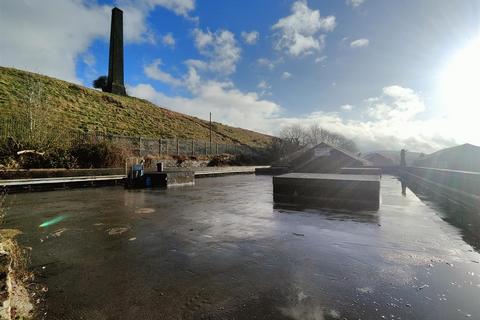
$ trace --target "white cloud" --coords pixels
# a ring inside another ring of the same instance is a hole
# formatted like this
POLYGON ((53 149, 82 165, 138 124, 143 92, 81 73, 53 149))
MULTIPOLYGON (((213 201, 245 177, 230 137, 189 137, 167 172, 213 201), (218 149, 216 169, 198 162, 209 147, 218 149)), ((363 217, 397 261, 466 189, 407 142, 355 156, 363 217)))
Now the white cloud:
POLYGON ((270 91, 270 90, 272 87, 267 81, 263 80, 257 85, 258 90, 259 88, 260 90, 260 91, 259 95, 263 97, 264 96, 271 96, 272 94, 270 91))
POLYGON ((150 11, 154 9, 158 6, 162 7, 166 9, 174 12, 178 15, 183 16, 189 18, 189 13, 195 9, 195 0, 118 0, 114 1, 119 5, 120 8, 124 8, 129 7, 138 8, 143 11, 148 13, 150 11))
POLYGON ((277 30, 276 36, 277 40, 274 47, 278 50, 283 50, 293 56, 298 56, 311 54, 315 51, 319 51, 324 47, 325 39, 325 35, 319 33, 324 32, 333 31, 336 25, 336 21, 334 16, 321 17, 319 11, 310 9, 306 1, 300 0, 293 3, 291 10, 292 14, 279 20, 276 24, 272 26, 272 30, 277 30))
POLYGON ((351 42, 350 45, 352 48, 356 48, 367 47, 369 45, 370 41, 368 39, 362 38, 363 39, 358 39, 351 42))
POLYGON ((128 88, 129 94, 149 100, 161 106, 164 106, 176 111, 185 113, 206 119, 209 113, 212 112, 213 118, 217 121, 247 128, 260 131, 265 131, 265 121, 280 111, 280 107, 276 103, 266 100, 261 99, 256 93, 252 92, 244 93, 233 87, 232 83, 228 83, 213 81, 199 83, 192 98, 186 98, 177 96, 173 97, 166 96, 162 93, 157 91, 149 84, 141 84, 128 88))
POLYGON ((161 67, 162 63, 161 59, 156 59, 150 64, 144 67, 144 71, 147 76, 151 79, 156 80, 175 86, 179 86, 183 84, 182 80, 177 79, 168 73, 164 72, 165 71, 160 70, 160 65, 161 67))
POLYGON ((269 59, 265 58, 260 58, 256 61, 259 66, 264 67, 268 69, 273 70, 275 67, 275 63, 269 59))
POLYGON ((354 8, 358 7, 364 3, 366 1, 364 0, 346 0, 347 5, 348 5, 354 8))
POLYGON ((162 38, 162 43, 166 46, 173 48, 175 47, 176 41, 172 34, 173 33, 166 33, 162 38))
POLYGON ((233 33, 227 30, 220 30, 214 33, 213 33, 208 30, 205 32, 199 29, 194 29, 193 33, 196 47, 202 55, 203 55, 209 60, 205 65, 209 70, 215 72, 225 75, 229 75, 235 72, 237 63, 241 56, 241 49, 238 47, 237 42, 233 33))
POLYGON ((354 106, 347 104, 346 105, 342 105, 340 108, 345 111, 352 111, 354 108, 354 106))
POLYGON ((107 39, 110 21, 110 11, 107 6, 87 5, 79 1, 63 1, 55 0, 35 1, 1 0, 0 5, 0 61, 1 66, 10 66, 40 73, 70 81, 79 83, 75 70, 77 57, 84 53, 94 39, 99 38, 107 39))
POLYGON ((327 60, 327 56, 319 56, 321 57, 317 57, 314 62, 317 63, 315 64, 321 63, 327 60))
POLYGON ((125 40, 132 42, 148 42, 153 43, 157 41, 154 33, 148 26, 146 21, 149 13, 158 7, 162 7, 188 19, 192 19, 189 14, 195 9, 195 0, 116 0, 116 2, 120 8, 124 11, 124 26, 125 40))
POLYGON ((267 84, 269 83, 264 80, 263 80, 256 86, 260 89, 270 89, 271 87, 271 85, 267 84))
POLYGON ((255 44, 258 40, 260 35, 258 31, 256 31, 246 32, 244 31, 240 33, 242 37, 244 42, 250 45, 251 45, 255 44))
MULTIPOLYGON (((356 107, 361 117, 357 119, 348 119, 335 112, 327 112, 319 111, 297 116, 285 116, 284 111, 279 105, 261 97, 268 95, 268 89, 272 88, 266 81, 262 81, 258 84, 258 88, 264 90, 259 94, 252 92, 242 92, 236 88, 232 82, 202 81, 196 72, 194 68, 190 68, 189 74, 184 77, 184 83, 189 89, 192 94, 191 98, 177 96, 169 97, 157 91, 149 84, 141 84, 128 88, 129 94, 149 100, 159 105, 181 112, 197 116, 205 119, 209 112, 213 113, 216 120, 228 124, 275 135, 283 126, 291 124, 300 124, 306 126, 317 123, 324 128, 344 135, 356 141, 362 151, 369 151, 382 149, 397 150, 404 148, 414 151, 430 152, 455 144, 453 140, 449 139, 448 120, 435 118, 423 120, 418 117, 426 108, 423 99, 411 89, 398 86, 383 87, 382 94, 377 97, 366 99, 364 107, 356 107)), ((351 111, 355 108, 350 105, 344 105, 339 108, 344 111, 351 111)))
POLYGON ((392 120, 390 119, 407 121, 414 118, 418 114, 426 110, 424 102, 419 95, 418 95, 411 89, 395 85, 383 88, 383 96, 367 99, 371 102, 368 108, 367 113, 371 118, 379 120, 392 120))
POLYGON ((88 52, 84 54, 82 58, 83 61, 87 66, 92 67, 94 66, 96 62, 96 58, 95 57, 92 53, 88 52))
POLYGON ((292 75, 291 73, 287 72, 283 72, 282 76, 280 77, 284 80, 289 79, 292 75))
MULTIPOLYGON (((426 120, 419 119, 419 115, 426 109, 423 99, 411 89, 398 86, 389 86, 382 89, 382 95, 365 100, 366 104, 361 112, 361 118, 356 120, 344 118, 337 113, 328 113, 319 111, 297 117, 278 118, 275 120, 284 125, 296 123, 307 126, 311 124, 316 123, 328 130, 340 133, 356 141, 360 148, 364 151, 368 151, 384 149, 395 150, 406 148, 412 151, 432 152, 456 143, 448 137, 452 134, 448 129, 448 120, 439 118, 433 118, 426 120)), ((342 111, 351 107, 341 106, 342 111)), ((282 126, 277 123, 277 128, 282 126)))
POLYGON ((172 11, 181 16, 187 17, 191 11, 195 9, 195 0, 135 0, 136 3, 143 1, 143 2, 151 7, 160 6, 172 11))
MULTIPOLYGON (((65 0, 46 0, 38 1, 16 0, 1 0, 0 5, 0 65, 13 67, 40 73, 76 83, 81 82, 76 73, 76 63, 88 49, 95 39, 103 39, 108 42, 111 14, 111 7, 97 4, 93 1, 65 0)), ((153 41, 155 36, 147 27, 146 20, 147 14, 157 6, 161 6, 178 14, 185 16, 195 8, 195 0, 142 0, 138 1, 124 0, 116 1, 124 11, 124 30, 126 42, 153 41)))

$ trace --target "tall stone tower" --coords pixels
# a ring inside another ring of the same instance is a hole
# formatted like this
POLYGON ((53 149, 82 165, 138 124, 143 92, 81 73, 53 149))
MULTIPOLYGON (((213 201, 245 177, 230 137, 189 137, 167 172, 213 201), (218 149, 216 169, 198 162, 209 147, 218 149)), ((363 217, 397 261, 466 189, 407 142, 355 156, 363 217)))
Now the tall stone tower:
POLYGON ((105 91, 120 95, 126 95, 126 92, 124 84, 124 59, 123 36, 123 11, 116 7, 112 9, 110 42, 109 57, 109 65, 107 85, 105 91))

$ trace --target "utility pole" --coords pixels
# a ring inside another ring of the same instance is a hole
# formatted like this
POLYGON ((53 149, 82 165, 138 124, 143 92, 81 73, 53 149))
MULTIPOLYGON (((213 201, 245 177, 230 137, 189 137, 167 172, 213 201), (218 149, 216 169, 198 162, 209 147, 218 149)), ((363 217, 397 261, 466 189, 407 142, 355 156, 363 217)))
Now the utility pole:
POLYGON ((209 140, 210 144, 210 152, 211 154, 212 146, 212 114, 211 112, 209 113, 210 117, 210 142, 209 140))

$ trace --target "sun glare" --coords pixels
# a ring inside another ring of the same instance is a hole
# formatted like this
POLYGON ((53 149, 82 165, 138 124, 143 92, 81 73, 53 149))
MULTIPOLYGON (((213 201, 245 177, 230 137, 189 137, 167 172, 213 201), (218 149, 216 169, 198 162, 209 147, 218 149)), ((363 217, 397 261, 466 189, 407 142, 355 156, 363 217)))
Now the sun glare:
POLYGON ((476 116, 480 115, 480 37, 462 49, 457 52, 448 63, 441 77, 440 90, 441 88, 442 103, 448 114, 452 116, 476 116))

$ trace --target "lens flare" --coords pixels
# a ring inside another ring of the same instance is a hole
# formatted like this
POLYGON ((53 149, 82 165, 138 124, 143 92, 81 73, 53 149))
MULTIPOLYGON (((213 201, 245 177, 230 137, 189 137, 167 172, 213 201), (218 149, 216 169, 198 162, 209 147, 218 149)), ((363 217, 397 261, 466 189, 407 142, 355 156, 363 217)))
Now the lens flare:
POLYGON ((46 221, 39 225, 40 228, 44 228, 58 223, 62 221, 66 218, 66 215, 62 215, 46 221))

